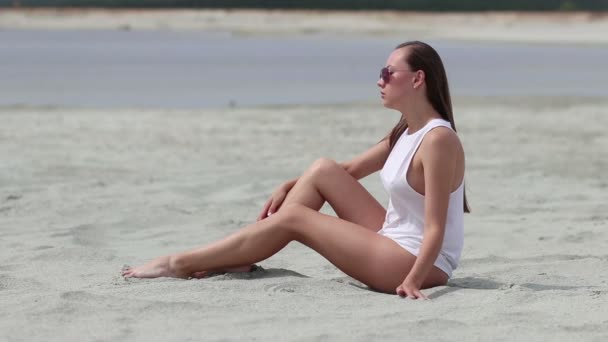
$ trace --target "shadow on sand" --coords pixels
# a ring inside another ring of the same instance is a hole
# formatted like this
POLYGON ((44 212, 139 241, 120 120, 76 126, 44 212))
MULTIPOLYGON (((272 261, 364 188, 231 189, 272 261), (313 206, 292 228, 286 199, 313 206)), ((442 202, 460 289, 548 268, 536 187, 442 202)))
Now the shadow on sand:
POLYGON ((266 269, 260 266, 256 266, 252 271, 248 272, 227 273, 219 272, 213 272, 203 279, 216 280, 245 279, 258 279, 277 278, 288 277, 309 278, 309 277, 300 273, 291 270, 279 268, 272 268, 266 269))

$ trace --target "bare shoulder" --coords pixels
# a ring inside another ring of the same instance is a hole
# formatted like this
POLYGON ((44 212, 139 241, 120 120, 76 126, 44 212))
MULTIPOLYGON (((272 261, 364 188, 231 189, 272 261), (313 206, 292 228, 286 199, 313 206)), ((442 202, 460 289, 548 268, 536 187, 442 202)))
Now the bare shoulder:
POLYGON ((422 153, 421 160, 424 170, 425 178, 428 177, 433 181, 425 184, 433 184, 435 185, 444 184, 446 189, 455 191, 462 182, 464 175, 464 151, 458 136, 452 129, 445 127, 437 127, 428 132, 424 138, 420 147, 422 153))
POLYGON ((438 153, 442 155, 447 154, 453 155, 458 153, 462 153, 462 145, 458 136, 452 129, 445 127, 436 127, 427 133, 423 140, 421 148, 424 147, 424 150, 429 153, 438 153))

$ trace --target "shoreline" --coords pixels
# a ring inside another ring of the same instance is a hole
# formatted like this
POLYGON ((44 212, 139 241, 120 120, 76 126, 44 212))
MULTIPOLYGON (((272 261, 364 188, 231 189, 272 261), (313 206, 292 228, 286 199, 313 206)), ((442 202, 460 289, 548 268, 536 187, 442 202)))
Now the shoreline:
MULTIPOLYGON (((228 111, 267 110, 276 110, 280 109, 295 110, 304 108, 315 109, 346 109, 356 107, 371 110, 386 110, 380 102, 368 101, 349 101, 345 102, 300 104, 302 103, 284 104, 273 104, 221 106, 179 107, 156 107, 126 106, 108 107, 48 104, 31 104, 21 103, 0 105, 0 113, 14 111, 76 111, 80 110, 87 111, 127 111, 142 112, 151 111, 184 112, 228 111)), ((486 106, 491 105, 547 109, 552 108, 562 108, 585 105, 608 106, 608 99, 603 96, 524 96, 515 95, 511 96, 452 96, 452 103, 453 107, 486 106)))
POLYGON ((288 10, 208 10, 186 9, 115 9, 93 8, 84 9, 72 8, 53 9, 49 8, 23 8, 19 9, 6 9, 0 12, 0 30, 21 29, 48 30, 136 30, 228 32, 238 35, 307 35, 322 34, 388 36, 399 35, 427 39, 535 43, 580 44, 608 44, 608 36, 601 32, 608 32, 608 14, 603 12, 476 12, 472 13, 452 12, 446 13, 424 12, 370 11, 361 12, 349 11, 288 10))

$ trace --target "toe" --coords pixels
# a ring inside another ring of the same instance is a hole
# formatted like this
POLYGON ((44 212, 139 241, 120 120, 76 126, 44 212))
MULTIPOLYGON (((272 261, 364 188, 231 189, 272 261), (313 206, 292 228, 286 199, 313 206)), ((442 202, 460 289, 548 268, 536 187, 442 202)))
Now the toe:
POLYGON ((205 271, 200 271, 202 272, 196 272, 191 275, 192 278, 199 279, 203 278, 209 273, 205 271))

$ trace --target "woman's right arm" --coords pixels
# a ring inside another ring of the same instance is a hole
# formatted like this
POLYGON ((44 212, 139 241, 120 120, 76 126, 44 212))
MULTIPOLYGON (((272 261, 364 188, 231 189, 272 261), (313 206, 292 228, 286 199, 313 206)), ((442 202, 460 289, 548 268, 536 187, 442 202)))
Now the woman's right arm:
MULTIPOLYGON (((388 138, 386 138, 351 160, 340 164, 348 173, 356 179, 361 179, 381 169, 383 166, 390 152, 388 138)), ((278 210, 289 192, 297 182, 298 178, 295 178, 284 183, 276 189, 265 204, 257 219, 259 221, 269 216, 278 210)))
MULTIPOLYGON (((380 170, 383 166, 390 152, 389 142, 388 138, 386 138, 354 158, 349 161, 340 163, 341 166, 352 176, 356 179, 361 179, 371 174, 380 170)), ((288 192, 296 183, 299 178, 295 178, 282 184, 280 188, 281 188, 288 192)))
POLYGON ((374 146, 347 162, 340 163, 348 173, 356 179, 361 179, 380 170, 386 161, 390 152, 389 139, 385 138, 374 146))

